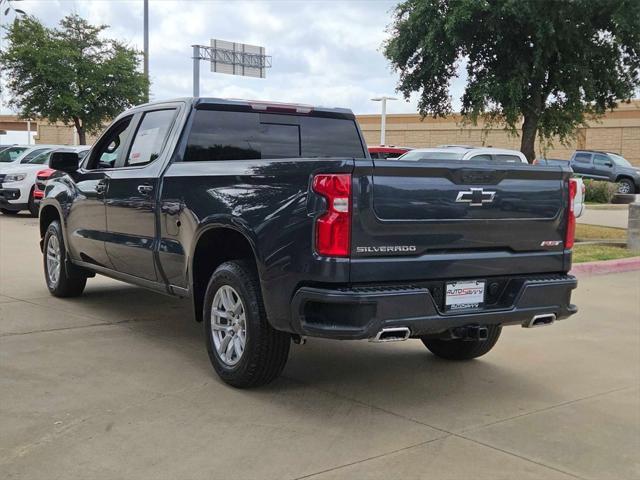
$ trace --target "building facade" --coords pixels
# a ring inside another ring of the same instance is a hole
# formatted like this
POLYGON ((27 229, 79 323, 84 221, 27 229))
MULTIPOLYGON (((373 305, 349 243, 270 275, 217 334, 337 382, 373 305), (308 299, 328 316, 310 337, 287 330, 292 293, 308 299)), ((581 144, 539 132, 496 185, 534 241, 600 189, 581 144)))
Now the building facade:
MULTIPOLYGON (((460 115, 435 119, 428 117, 422 120, 418 114, 387 114, 386 143, 390 145, 417 147, 430 147, 446 144, 456 144, 516 149, 520 148, 520 138, 500 128, 486 129, 480 121, 477 126, 465 123, 460 115)), ((605 150, 620 154, 636 166, 640 166, 640 98, 629 103, 623 103, 617 109, 590 123, 588 127, 580 129, 567 146, 555 140, 549 148, 536 144, 536 152, 538 157, 569 159, 575 149, 605 150)), ((36 143, 44 144, 59 144, 74 145, 77 140, 73 127, 39 120, 31 122, 31 128, 37 131, 36 143)), ((368 145, 378 145, 380 137, 380 115, 356 115, 368 145)), ((27 122, 15 116, 0 116, 0 130, 27 130, 27 122)), ((87 135, 88 144, 96 140, 96 136, 87 135)))
MULTIPOLYGON (((520 150, 520 137, 509 134, 506 130, 498 128, 486 130, 480 121, 477 125, 465 124, 460 114, 448 117, 435 119, 428 117, 423 120, 416 114, 388 114, 386 122, 386 144, 391 145, 417 147, 432 147, 445 144, 454 144, 497 147, 520 150)), ((548 149, 536 144, 536 153, 538 157, 569 159, 575 149, 604 150, 620 154, 636 166, 640 166, 640 98, 628 104, 624 103, 598 120, 590 122, 588 127, 580 129, 568 145, 562 145, 557 139, 548 149)), ((380 115, 356 115, 368 145, 378 145, 380 140, 380 115)))

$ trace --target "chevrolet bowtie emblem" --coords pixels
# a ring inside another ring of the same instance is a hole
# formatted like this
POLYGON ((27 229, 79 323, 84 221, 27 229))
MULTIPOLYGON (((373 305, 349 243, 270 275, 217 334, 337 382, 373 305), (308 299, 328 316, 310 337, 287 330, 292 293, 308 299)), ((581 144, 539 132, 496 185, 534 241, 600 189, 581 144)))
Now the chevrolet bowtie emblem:
POLYGON ((457 196, 456 202, 467 203, 471 206, 481 206, 486 203, 491 203, 495 196, 496 191, 485 191, 481 188, 471 188, 470 190, 464 191, 460 191, 457 196))

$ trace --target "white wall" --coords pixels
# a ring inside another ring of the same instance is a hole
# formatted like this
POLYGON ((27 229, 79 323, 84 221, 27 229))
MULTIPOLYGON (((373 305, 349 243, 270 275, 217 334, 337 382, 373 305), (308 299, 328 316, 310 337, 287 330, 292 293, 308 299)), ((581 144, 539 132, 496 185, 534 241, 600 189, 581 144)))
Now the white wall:
MULTIPOLYGON (((0 144, 4 145, 11 144, 28 144, 28 132, 24 131, 14 131, 8 130, 6 135, 0 135, 0 144)), ((31 132, 31 144, 36 144, 33 138, 36 134, 36 132, 31 132)))

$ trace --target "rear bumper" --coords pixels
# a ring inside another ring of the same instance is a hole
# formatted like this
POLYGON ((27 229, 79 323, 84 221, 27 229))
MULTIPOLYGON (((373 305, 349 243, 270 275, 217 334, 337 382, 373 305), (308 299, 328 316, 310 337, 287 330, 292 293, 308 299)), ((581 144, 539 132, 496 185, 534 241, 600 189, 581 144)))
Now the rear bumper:
MULTIPOLYGON (((311 287, 300 288, 294 296, 292 303, 292 325, 297 334, 338 339, 360 339, 373 338, 382 328, 409 327, 412 337, 443 332, 452 328, 475 324, 480 325, 501 325, 522 324, 529 321, 534 315, 555 314, 557 319, 564 319, 577 312, 577 307, 570 303, 571 292, 578 284, 573 276, 559 274, 495 279, 501 290, 485 309, 466 313, 444 313, 442 293, 444 281, 421 284, 390 286, 363 286, 340 289, 330 289, 311 287)), ((487 277, 488 284, 495 280, 487 277)))

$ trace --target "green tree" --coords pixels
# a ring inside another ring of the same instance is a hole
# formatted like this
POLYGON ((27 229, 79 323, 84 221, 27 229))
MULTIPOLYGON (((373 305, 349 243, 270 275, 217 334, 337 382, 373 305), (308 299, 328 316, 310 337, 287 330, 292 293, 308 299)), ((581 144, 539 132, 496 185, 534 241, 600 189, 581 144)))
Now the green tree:
POLYGON ((467 80, 462 99, 462 115, 475 123, 481 116, 491 125, 502 124, 515 135, 522 121, 521 150, 531 163, 535 157, 536 135, 547 145, 555 135, 564 143, 591 118, 596 118, 616 106, 618 101, 628 101, 640 84, 640 0, 406 0, 396 7, 388 41, 384 45, 384 53, 400 75, 398 89, 407 99, 412 92, 419 92, 419 110, 422 115, 443 116, 451 113, 450 85, 460 66, 466 67, 467 80))
POLYGON ((102 38, 101 33, 108 27, 104 25, 95 26, 76 15, 69 15, 60 22, 60 28, 48 28, 32 16, 17 20, 8 28, 6 37, 11 44, 0 56, 0 64, 8 79, 8 87, 12 95, 11 105, 18 109, 21 116, 28 118, 41 117, 75 126, 81 144, 86 144, 86 134, 100 131, 104 124, 123 110, 144 101, 149 82, 138 69, 140 61, 140 53, 116 40, 102 38))

